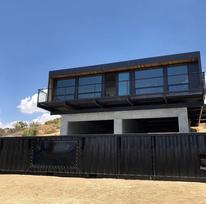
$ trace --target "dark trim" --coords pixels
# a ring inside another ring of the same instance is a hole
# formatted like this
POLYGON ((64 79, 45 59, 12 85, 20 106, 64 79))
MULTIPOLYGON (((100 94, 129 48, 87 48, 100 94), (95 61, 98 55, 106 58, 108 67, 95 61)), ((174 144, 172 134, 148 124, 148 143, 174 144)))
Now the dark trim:
POLYGON ((114 73, 115 77, 115 96, 118 96, 119 83, 118 85, 119 74, 120 72, 116 73, 114 73))
POLYGON ((130 92, 131 96, 135 95, 135 71, 130 71, 130 81, 131 79, 130 84, 130 92))
POLYGON ((105 90, 105 74, 102 74, 102 84, 101 88, 102 90, 101 97, 104 97, 106 95, 105 90))
POLYGON ((142 105, 134 106, 136 105, 131 106, 117 107, 105 107, 102 109, 95 108, 83 109, 76 109, 62 112, 57 111, 53 111, 52 110, 51 115, 62 114, 71 114, 82 113, 99 112, 106 112, 119 111, 136 110, 153 109, 169 108, 173 108, 188 107, 186 108, 194 107, 198 107, 203 106, 203 102, 188 102, 186 103, 165 104, 160 104, 146 105, 142 105))
POLYGON ((78 93, 79 81, 79 77, 76 77, 75 82, 75 97, 73 98, 78 99, 78 93))
MULTIPOLYGON (((52 78, 56 76, 69 75, 78 75, 82 73, 87 73, 93 71, 101 73, 112 71, 116 71, 114 70, 117 69, 122 68, 122 72, 125 68, 134 67, 143 67, 146 65, 151 66, 149 67, 156 66, 160 66, 168 64, 168 65, 171 64, 175 63, 175 64, 184 62, 188 61, 190 62, 199 61, 200 59, 200 52, 198 51, 196 52, 191 52, 178 54, 161 56, 148 58, 147 58, 125 61, 103 64, 88 66, 83 67, 71 68, 59 70, 50 71, 49 74, 49 78, 52 78)), ((201 70, 201 66, 199 62, 200 71, 201 70)))
POLYGON ((168 82, 168 71, 167 67, 163 67, 163 72, 164 82, 163 80, 164 86, 164 93, 169 93, 168 82))

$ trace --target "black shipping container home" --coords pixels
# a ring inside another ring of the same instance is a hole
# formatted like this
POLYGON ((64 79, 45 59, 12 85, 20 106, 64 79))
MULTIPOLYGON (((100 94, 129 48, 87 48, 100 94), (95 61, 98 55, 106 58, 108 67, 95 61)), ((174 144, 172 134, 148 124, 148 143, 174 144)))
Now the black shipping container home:
POLYGON ((205 80, 201 65, 200 52, 187 53, 105 64, 76 68, 53 71, 49 72, 49 80, 47 88, 39 90, 37 106, 55 114, 61 114, 61 136, 57 137, 5 138, 0 138, 0 173, 13 173, 79 176, 135 178, 180 180, 206 180, 206 133, 190 133, 190 126, 196 126, 206 120, 204 105, 205 91, 205 80))
POLYGON ((48 110, 53 114, 58 114, 62 115, 61 135, 86 134, 113 134, 136 133, 175 132, 190 132, 190 126, 197 126, 200 122, 204 121, 203 110, 204 105, 205 85, 204 76, 201 65, 200 52, 187 53, 164 56, 105 64, 76 68, 53 71, 49 72, 49 78, 48 89, 39 89, 38 103, 38 107, 48 110))

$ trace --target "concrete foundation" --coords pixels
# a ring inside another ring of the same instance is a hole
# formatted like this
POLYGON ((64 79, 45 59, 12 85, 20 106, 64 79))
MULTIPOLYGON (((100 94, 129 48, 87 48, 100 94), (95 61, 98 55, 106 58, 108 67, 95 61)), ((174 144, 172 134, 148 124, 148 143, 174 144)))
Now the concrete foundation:
MULTIPOLYGON (((185 132, 185 133, 189 132, 189 126, 187 108, 169 108, 165 109, 161 109, 139 110, 120 111, 106 112, 102 112, 86 113, 72 114, 68 114, 62 115, 61 122, 61 129, 60 131, 61 135, 75 134, 76 133, 84 134, 84 132, 75 130, 74 124, 70 130, 70 124, 72 124, 72 122, 89 121, 100 121, 113 120, 113 133, 116 134, 120 134, 124 133, 123 122, 123 120, 128 119, 148 119, 153 118, 151 119, 160 118, 178 118, 178 126, 179 132, 185 132)), ((76 124, 76 128, 85 129, 85 134, 89 134, 88 131, 84 128, 88 127, 90 129, 92 128, 91 123, 86 123, 85 122, 81 128, 80 122, 79 124, 76 124), (90 125, 86 127, 86 124, 90 125)), ((96 124, 95 126, 95 130, 93 134, 97 134, 98 133, 96 124)), ((127 124, 127 128, 129 127, 127 124)))

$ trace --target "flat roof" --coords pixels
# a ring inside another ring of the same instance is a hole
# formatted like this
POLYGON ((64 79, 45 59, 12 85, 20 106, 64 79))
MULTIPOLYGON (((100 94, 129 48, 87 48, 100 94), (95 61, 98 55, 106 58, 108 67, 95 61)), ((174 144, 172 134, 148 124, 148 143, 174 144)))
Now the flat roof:
POLYGON ((51 78, 69 76, 74 76, 91 74, 95 74, 109 72, 118 71, 122 71, 130 69, 142 68, 160 66, 175 64, 182 63, 186 63, 191 62, 200 61, 200 54, 199 50, 194 52, 183 53, 177 54, 169 55, 139 59, 124 61, 117 62, 102 64, 80 67, 63 69, 51 71, 50 70, 49 75, 51 78))

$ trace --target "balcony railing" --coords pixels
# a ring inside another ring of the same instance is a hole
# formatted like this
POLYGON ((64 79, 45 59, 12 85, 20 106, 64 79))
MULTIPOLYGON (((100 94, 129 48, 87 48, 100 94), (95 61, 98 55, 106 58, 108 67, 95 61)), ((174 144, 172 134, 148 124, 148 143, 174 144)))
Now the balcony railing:
POLYGON ((71 86, 54 88, 44 89, 39 89, 38 94, 38 103, 46 102, 69 101, 73 100, 90 99, 102 98, 106 97, 125 96, 137 96, 144 95, 146 96, 158 94, 168 95, 176 93, 183 93, 204 92, 205 88, 205 77, 203 71, 202 73, 196 72, 192 72, 194 73, 182 74, 170 75, 166 77, 161 76, 153 77, 149 77, 141 78, 133 80, 122 80, 115 83, 116 86, 111 86, 108 84, 115 84, 109 81, 102 83, 90 83, 82 85, 77 86, 71 86))

